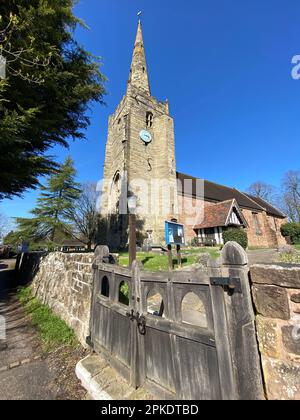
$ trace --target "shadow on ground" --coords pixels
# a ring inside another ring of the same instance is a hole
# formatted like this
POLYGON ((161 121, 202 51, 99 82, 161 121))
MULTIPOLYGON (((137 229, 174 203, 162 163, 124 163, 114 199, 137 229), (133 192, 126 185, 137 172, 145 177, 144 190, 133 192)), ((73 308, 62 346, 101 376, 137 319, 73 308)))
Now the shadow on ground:
POLYGON ((75 375, 75 365, 85 354, 81 348, 77 350, 59 348, 56 353, 44 354, 36 330, 33 326, 30 317, 19 302, 16 292, 18 286, 23 285, 19 275, 14 270, 10 262, 0 261, 2 266, 9 265, 8 269, 0 269, 0 320, 5 326, 5 337, 0 337, 0 400, 48 400, 71 399, 84 399, 85 393, 75 375))
POLYGON ((2 294, 3 295, 7 294, 10 291, 16 288, 14 273, 13 271, 0 271, 0 298, 2 294))

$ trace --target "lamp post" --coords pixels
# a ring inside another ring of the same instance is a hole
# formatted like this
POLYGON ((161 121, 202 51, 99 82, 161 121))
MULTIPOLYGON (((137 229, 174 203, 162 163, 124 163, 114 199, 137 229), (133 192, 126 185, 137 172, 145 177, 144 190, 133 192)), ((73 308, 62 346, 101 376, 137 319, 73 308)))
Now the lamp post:
POLYGON ((137 200, 136 196, 133 194, 128 197, 129 219, 129 263, 130 267, 131 267, 134 260, 136 260, 136 214, 137 200))

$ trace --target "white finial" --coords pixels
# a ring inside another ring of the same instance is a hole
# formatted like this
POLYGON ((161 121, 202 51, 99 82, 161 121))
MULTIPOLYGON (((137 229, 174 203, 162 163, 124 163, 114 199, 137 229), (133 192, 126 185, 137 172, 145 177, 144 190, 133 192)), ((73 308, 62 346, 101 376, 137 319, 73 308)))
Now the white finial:
POLYGON ((142 16, 142 11, 139 11, 137 14, 137 15, 140 19, 141 14, 142 16))

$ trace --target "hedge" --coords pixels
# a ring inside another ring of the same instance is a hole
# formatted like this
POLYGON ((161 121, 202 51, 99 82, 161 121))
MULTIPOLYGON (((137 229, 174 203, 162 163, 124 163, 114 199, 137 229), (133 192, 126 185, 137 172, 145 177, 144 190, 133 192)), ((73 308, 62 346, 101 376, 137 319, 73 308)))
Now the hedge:
POLYGON ((292 244, 300 244, 300 223, 288 223, 281 226, 281 231, 282 235, 286 237, 290 237, 292 244))
POLYGON ((225 244, 228 242, 232 241, 236 242, 241 245, 244 249, 247 249, 248 245, 248 239, 247 232, 243 229, 233 228, 231 228, 223 232, 223 239, 225 244))

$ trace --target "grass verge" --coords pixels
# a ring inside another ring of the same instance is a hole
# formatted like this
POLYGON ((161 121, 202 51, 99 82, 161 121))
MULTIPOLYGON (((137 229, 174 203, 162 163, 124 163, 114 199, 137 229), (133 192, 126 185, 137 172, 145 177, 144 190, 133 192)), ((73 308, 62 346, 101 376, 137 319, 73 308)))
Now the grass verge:
POLYGON ((40 338, 42 346, 44 351, 49 352, 54 350, 61 346, 70 346, 75 348, 79 345, 78 341, 73 330, 67 326, 67 324, 57 316, 53 314, 51 310, 47 306, 40 303, 38 299, 34 297, 30 287, 21 287, 17 292, 20 303, 24 306, 25 310, 30 316, 33 324, 36 328, 40 338))
POLYGON ((280 256, 280 261, 284 263, 291 264, 300 264, 300 253, 296 254, 282 253, 280 256))
MULTIPOLYGON (((162 255, 154 253, 149 253, 139 252, 136 259, 142 263, 145 271, 159 272, 160 271, 168 271, 168 259, 167 255, 162 255)), ((220 255, 220 251, 215 248, 197 248, 193 249, 182 249, 182 266, 187 267, 196 263, 197 263, 199 255, 204 253, 208 253, 213 259, 217 259, 220 255)), ((119 257, 119 264, 122 266, 127 267, 129 263, 129 258, 128 253, 121 253, 119 257)), ((177 266, 177 260, 178 259, 174 258, 174 263, 175 269, 177 266)))

